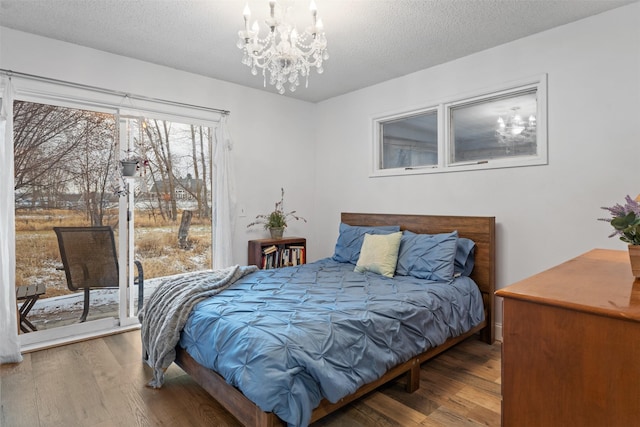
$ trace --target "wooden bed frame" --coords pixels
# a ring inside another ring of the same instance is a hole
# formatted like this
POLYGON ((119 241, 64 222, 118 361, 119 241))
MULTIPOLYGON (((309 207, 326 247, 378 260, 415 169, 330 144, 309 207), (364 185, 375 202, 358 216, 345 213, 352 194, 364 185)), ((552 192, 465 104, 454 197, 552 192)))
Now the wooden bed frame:
MULTIPOLYGON (((409 230, 418 233, 436 234, 458 230, 459 236, 471 239, 476 242, 475 259, 475 266, 471 276, 477 284, 482 294, 485 308, 485 320, 479 325, 463 335, 451 338, 441 345, 431 349, 391 369, 379 379, 362 387, 353 394, 345 397, 336 403, 332 403, 324 399, 314 411, 310 422, 314 422, 356 399, 403 374, 407 374, 406 390, 411 393, 419 388, 420 364, 478 332, 482 340, 490 344, 494 341, 495 246, 495 217, 443 216, 384 214, 341 213, 341 221, 350 225, 372 226, 389 225, 400 225, 401 230, 409 230)), ((274 414, 264 412, 237 389, 229 384, 217 373, 200 365, 183 349, 178 345, 176 349, 177 353, 175 362, 245 426, 268 427, 284 425, 282 421, 274 414)))

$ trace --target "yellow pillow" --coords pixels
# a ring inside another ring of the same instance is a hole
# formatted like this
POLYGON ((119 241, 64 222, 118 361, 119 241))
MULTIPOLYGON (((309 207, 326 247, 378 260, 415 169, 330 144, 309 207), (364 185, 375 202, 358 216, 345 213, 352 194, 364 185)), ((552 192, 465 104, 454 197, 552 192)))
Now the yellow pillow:
POLYGON ((361 272, 370 271, 388 277, 393 277, 395 271, 402 234, 402 232, 397 232, 385 235, 381 235, 365 234, 359 258, 354 271, 361 272))

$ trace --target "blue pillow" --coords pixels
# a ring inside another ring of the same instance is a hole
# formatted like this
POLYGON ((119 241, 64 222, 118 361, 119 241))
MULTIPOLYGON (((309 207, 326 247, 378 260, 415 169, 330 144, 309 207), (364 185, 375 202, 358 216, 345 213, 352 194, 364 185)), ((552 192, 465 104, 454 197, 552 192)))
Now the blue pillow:
POLYGON ((434 234, 418 234, 408 231, 404 231, 400 246, 396 270, 397 275, 410 275, 418 278, 439 281, 451 281, 454 276, 454 262, 457 249, 458 233, 455 231, 450 233, 434 234))
POLYGON ((475 259, 474 257, 475 253, 475 242, 469 239, 459 237, 458 240, 454 266, 454 275, 470 276, 471 273, 474 267, 475 259))
POLYGON ((360 251, 363 243, 365 234, 389 234, 400 231, 400 226, 379 226, 375 227, 361 226, 352 226, 341 222, 339 229, 339 236, 335 248, 335 252, 332 259, 338 262, 357 264, 360 255, 360 251))

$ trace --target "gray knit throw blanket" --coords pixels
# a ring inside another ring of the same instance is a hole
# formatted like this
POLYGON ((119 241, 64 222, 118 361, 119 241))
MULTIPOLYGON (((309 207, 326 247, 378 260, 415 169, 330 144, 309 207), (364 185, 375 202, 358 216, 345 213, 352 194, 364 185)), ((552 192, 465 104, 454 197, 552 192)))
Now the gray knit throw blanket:
POLYGON ((154 377, 147 385, 154 388, 160 388, 164 380, 164 373, 174 360, 176 355, 175 348, 179 341, 181 332, 193 307, 202 300, 217 294, 245 275, 258 269, 254 266, 240 266, 236 265, 228 268, 191 273, 167 278, 160 284, 140 311, 138 317, 141 323, 141 332, 143 359, 148 365, 154 369, 154 377))

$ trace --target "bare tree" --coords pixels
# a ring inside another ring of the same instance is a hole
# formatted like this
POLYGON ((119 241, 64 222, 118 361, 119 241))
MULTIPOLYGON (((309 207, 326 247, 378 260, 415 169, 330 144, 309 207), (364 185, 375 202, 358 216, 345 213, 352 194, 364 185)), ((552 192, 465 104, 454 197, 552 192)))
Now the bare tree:
MULTIPOLYGON (((162 122, 163 126, 162 128, 164 132, 164 142, 166 145, 166 154, 165 163, 167 170, 168 186, 168 190, 170 197, 171 215, 171 219, 175 221, 177 220, 177 207, 175 195, 175 177, 173 171, 173 161, 171 153, 170 134, 170 123, 164 119, 162 122)), ((162 143, 162 138, 160 140, 162 143)))
POLYGON ((109 195, 107 188, 110 167, 114 156, 114 137, 115 123, 112 115, 96 112, 28 102, 16 101, 14 105, 14 144, 15 166, 15 186, 16 202, 30 200, 33 205, 38 204, 44 207, 57 207, 68 206, 68 201, 64 196, 71 193, 81 194, 85 204, 85 213, 90 222, 95 225, 102 224, 109 195))
POLYGON ((15 191, 18 199, 22 198, 34 201, 39 197, 41 202, 46 200, 46 194, 54 194, 66 185, 71 178, 68 174, 63 173, 60 167, 82 141, 82 137, 78 131, 78 123, 80 123, 93 113, 87 111, 21 101, 14 101, 14 145, 15 191), (57 174, 51 174, 51 170, 56 170, 57 174))
POLYGON ((109 206, 110 193, 107 188, 111 178, 110 173, 114 172, 115 168, 110 166, 115 164, 115 122, 113 116, 96 113, 86 119, 82 126, 83 143, 78 146, 73 155, 73 166, 72 171, 76 186, 80 188, 85 202, 85 211, 87 218, 93 226, 103 225, 106 210, 109 206))
POLYGON ((175 222, 177 218, 177 207, 175 197, 175 178, 173 173, 173 169, 170 145, 170 122, 153 119, 153 126, 145 126, 145 132, 149 139, 150 147, 154 154, 161 180, 154 180, 159 200, 160 206, 167 205, 169 216, 175 222), (159 187, 161 182, 162 188, 159 187))
POLYGON ((202 191, 203 217, 208 218, 211 216, 211 210, 209 206, 209 180, 207 176, 207 159, 211 157, 212 138, 213 130, 212 128, 206 128, 207 132, 206 133, 207 146, 205 151, 205 145, 204 143, 205 139, 203 135, 204 128, 201 125, 200 130, 200 153, 202 165, 202 191))
POLYGON ((192 125, 183 127, 179 126, 173 127, 173 122, 151 119, 143 130, 145 139, 136 143, 146 151, 158 205, 162 215, 176 221, 178 217, 178 193, 187 194, 196 201, 198 215, 205 218, 210 217, 209 187, 207 179, 209 169, 207 165, 210 156, 211 130, 205 126, 192 125), (190 141, 190 147, 184 145, 174 153, 175 143, 181 144, 190 141))
POLYGON ((205 140, 210 141, 211 129, 201 126, 190 125, 190 128, 192 148, 191 153, 191 160, 193 165, 194 175, 196 186, 189 188, 184 188, 197 202, 198 210, 198 215, 203 218, 210 218, 210 211, 208 199, 207 170, 207 151, 205 145, 205 140), (202 174, 199 173, 202 169, 202 174))
POLYGON ((199 135, 202 139, 202 127, 200 126, 190 125, 191 140, 191 144, 192 148, 191 153, 193 165, 195 182, 196 182, 196 189, 194 197, 196 198, 197 204, 197 211, 199 216, 202 216, 202 202, 200 194, 200 189, 199 180, 200 178, 199 173, 198 160, 196 138, 196 129, 199 128, 199 135))

